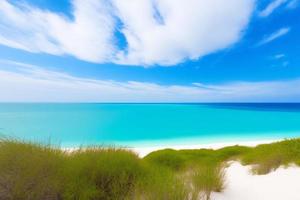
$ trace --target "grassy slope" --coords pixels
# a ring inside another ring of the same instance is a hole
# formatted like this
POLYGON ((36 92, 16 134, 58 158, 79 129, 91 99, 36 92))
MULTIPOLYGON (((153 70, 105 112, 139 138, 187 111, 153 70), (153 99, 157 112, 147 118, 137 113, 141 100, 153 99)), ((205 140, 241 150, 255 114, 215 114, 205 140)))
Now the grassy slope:
POLYGON ((253 172, 259 174, 265 174, 283 165, 294 163, 300 166, 300 139, 294 139, 275 143, 262 145, 253 148, 240 146, 227 147, 217 150, 202 149, 194 150, 176 150, 167 149, 154 152, 142 159, 137 157, 134 153, 125 150, 112 148, 106 149, 98 147, 75 151, 71 153, 65 152, 53 147, 10 140, 0 140, 0 199, 12 200, 16 199, 21 200, 38 200, 42 199, 53 200, 114 200, 118 199, 169 200, 196 199, 200 198, 209 199, 212 191, 223 191, 224 171, 227 161, 238 160, 245 165, 253 165, 253 172))

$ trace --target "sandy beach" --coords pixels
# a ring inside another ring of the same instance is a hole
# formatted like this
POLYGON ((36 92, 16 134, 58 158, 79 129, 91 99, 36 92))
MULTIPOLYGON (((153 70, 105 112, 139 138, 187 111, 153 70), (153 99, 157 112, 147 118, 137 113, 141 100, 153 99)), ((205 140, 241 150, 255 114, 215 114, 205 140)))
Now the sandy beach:
POLYGON ((219 193, 212 193, 212 200, 285 200, 299 200, 300 198, 299 186, 300 174, 300 168, 295 166, 291 166, 287 168, 281 167, 275 171, 269 173, 265 175, 255 175, 251 174, 249 165, 248 167, 242 166, 239 162, 234 162, 228 167, 226 171, 226 175, 225 188, 223 192, 219 193))
MULTIPOLYGON (((282 167, 265 175, 255 175, 251 173, 251 166, 243 166, 238 162, 231 162, 228 168, 226 168, 225 181, 225 188, 223 192, 219 193, 213 193, 211 199, 214 200, 281 200, 285 199, 292 200, 299 200, 300 198, 299 188, 300 172, 300 168, 296 166, 292 165, 286 168, 282 167)), ((153 151, 169 148, 180 150, 181 149, 191 149, 208 148, 217 149, 228 146, 237 145, 251 146, 252 147, 261 144, 271 143, 279 140, 262 140, 260 141, 246 141, 222 143, 217 143, 194 145, 172 145, 148 147, 130 148, 134 151, 141 157, 143 157, 153 151)))
MULTIPOLYGON (((230 162, 225 171, 225 187, 223 191, 219 193, 213 192, 211 198, 213 200, 280 200, 284 199, 293 200, 299 200, 300 198, 299 188, 300 172, 300 168, 292 164, 287 167, 281 167, 276 170, 264 175, 256 175, 251 172, 251 166, 244 166, 235 161, 234 162, 230 162)), ((262 144, 267 144, 283 140, 277 139, 272 140, 257 140, 241 141, 217 143, 197 144, 199 145, 193 144, 180 145, 171 143, 164 145, 159 145, 157 144, 152 146, 148 144, 144 147, 132 147, 127 149, 131 150, 138 154, 139 157, 143 157, 154 151, 160 150, 168 148, 179 150, 184 149, 200 149, 202 148, 217 149, 229 146, 238 145, 253 147, 262 144)), ((71 147, 71 151, 77 149, 71 147)))

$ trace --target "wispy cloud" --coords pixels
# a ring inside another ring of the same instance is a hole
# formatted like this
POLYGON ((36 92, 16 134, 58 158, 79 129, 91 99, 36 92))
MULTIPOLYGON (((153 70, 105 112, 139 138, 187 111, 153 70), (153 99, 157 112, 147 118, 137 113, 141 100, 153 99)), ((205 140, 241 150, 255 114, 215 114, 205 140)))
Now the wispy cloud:
POLYGON ((290 9, 293 9, 299 6, 300 2, 300 0, 291 0, 287 5, 286 7, 290 9))
POLYGON ((254 7, 254 0, 190 0, 186 1, 178 0, 167 1, 147 0, 114 0, 110 1, 100 0, 72 0, 73 10, 71 19, 61 14, 43 10, 24 4, 13 4, 6 0, 0 0, 0 44, 36 53, 40 52, 57 55, 71 55, 82 60, 99 63, 110 62, 121 64, 146 65, 173 65, 188 59, 196 59, 219 50, 226 48, 236 43, 240 38, 243 31, 247 26, 254 7), (118 46, 116 32, 123 35, 126 40, 126 47, 118 46), (119 27, 118 22, 123 26, 119 27))
POLYGON ((0 101, 9 102, 209 102, 238 102, 242 101, 247 102, 257 102, 262 101, 266 102, 287 101, 300 101, 300 79, 285 81, 245 82, 235 82, 220 84, 212 84, 194 83, 190 85, 163 85, 154 83, 131 81, 124 82, 83 78, 70 75, 65 73, 46 70, 37 66, 5 60, 2 59, 0 73, 0 93, 1 91, 0 101), (2 66, 10 66, 5 68, 2 66))
POLYGON ((290 63, 287 58, 289 58, 284 54, 275 54, 277 55, 273 55, 271 58, 274 62, 272 66, 277 67, 285 67, 289 66, 290 63))
POLYGON ((273 13, 275 10, 288 1, 289 0, 275 0, 273 1, 269 4, 267 5, 265 9, 263 9, 260 13, 259 11, 259 16, 262 17, 266 17, 273 13))
POLYGON ((285 54, 277 54, 272 57, 275 59, 280 59, 285 57, 285 54))
POLYGON ((283 67, 286 67, 290 64, 289 63, 288 61, 284 61, 282 64, 283 67))
POLYGON ((276 31, 269 35, 265 36, 263 40, 258 43, 257 46, 263 45, 271 42, 285 35, 290 32, 291 29, 289 27, 286 27, 282 28, 276 31))
POLYGON ((297 7, 299 5, 300 1, 300 0, 273 0, 261 11, 257 14, 261 17, 267 17, 273 13, 275 11, 281 7, 287 8, 289 9, 293 9, 297 7))

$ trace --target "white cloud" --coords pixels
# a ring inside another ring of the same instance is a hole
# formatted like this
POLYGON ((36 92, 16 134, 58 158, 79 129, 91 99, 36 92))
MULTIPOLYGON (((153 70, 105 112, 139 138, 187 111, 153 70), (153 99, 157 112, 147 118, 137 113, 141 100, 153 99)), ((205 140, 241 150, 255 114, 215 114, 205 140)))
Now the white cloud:
POLYGON ((0 44, 36 53, 45 53, 57 55, 71 55, 80 59, 99 63, 112 62, 121 64, 150 65, 158 64, 163 65, 170 65, 179 63, 187 59, 196 59, 206 55, 231 46, 239 40, 250 19, 255 0, 200 0, 113 0, 109 1, 101 0, 72 0, 73 9, 72 14, 75 19, 70 19, 63 15, 43 10, 27 5, 14 5, 5 0, 0 0, 0 44), (127 43, 125 49, 117 45, 115 33, 119 29, 125 36, 127 43), (123 26, 118 28, 116 20, 120 20, 123 26))
POLYGON ((288 27, 284 27, 286 28, 282 28, 267 36, 261 41, 258 44, 258 46, 266 44, 272 42, 272 41, 277 39, 287 34, 290 30, 290 28, 288 27))
POLYGON ((147 0, 114 0, 114 4, 117 8, 118 14, 124 24, 122 31, 126 36, 128 43, 128 53, 121 52, 119 56, 120 60, 127 63, 158 64, 162 64, 169 65, 177 63, 185 59, 196 59, 200 57, 227 47, 240 40, 241 32, 246 27, 253 8, 254 1, 250 0, 233 0, 229 1, 217 0, 209 0, 205 1, 193 0, 166 0, 162 1, 156 0, 151 1, 147 0), (160 13, 163 22, 156 21, 153 15, 155 11, 160 13))
POLYGON ((91 79, 75 77, 65 73, 46 70, 36 66, 8 61, 1 61, 2 70, 0 68, 0 101, 5 102, 242 102, 256 102, 263 101, 267 102, 294 101, 300 101, 300 79, 285 81, 253 82, 236 82, 221 84, 208 84, 194 83, 190 85, 161 85, 152 83, 132 81, 124 82, 91 79), (9 66, 6 70, 3 66, 9 66))
POLYGON ((103 62, 111 57, 115 50, 113 41, 114 23, 113 18, 109 12, 109 7, 104 0, 89 0, 85 1, 79 0, 74 0, 73 4, 74 6, 73 10, 74 20, 72 21, 64 16, 35 8, 25 5, 14 6, 5 0, 0 1, 0 44, 33 52, 40 52, 57 55, 69 54, 83 60, 98 62, 103 62))
POLYGON ((282 5, 286 3, 289 0, 275 0, 273 1, 269 4, 267 5, 265 9, 262 10, 259 14, 260 17, 266 17, 273 13, 274 11, 282 5))

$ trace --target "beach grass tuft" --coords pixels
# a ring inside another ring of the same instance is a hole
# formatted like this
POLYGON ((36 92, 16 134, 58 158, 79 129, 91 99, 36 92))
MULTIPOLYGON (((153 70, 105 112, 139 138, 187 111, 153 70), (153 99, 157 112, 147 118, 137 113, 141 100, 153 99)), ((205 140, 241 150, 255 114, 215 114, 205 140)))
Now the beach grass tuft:
POLYGON ((287 166, 291 164, 295 164, 300 166, 300 139, 290 139, 286 140, 269 144, 263 144, 251 149, 251 150, 244 154, 240 157, 242 164, 247 165, 252 165, 254 174, 266 174, 276 169, 281 166, 287 166))

